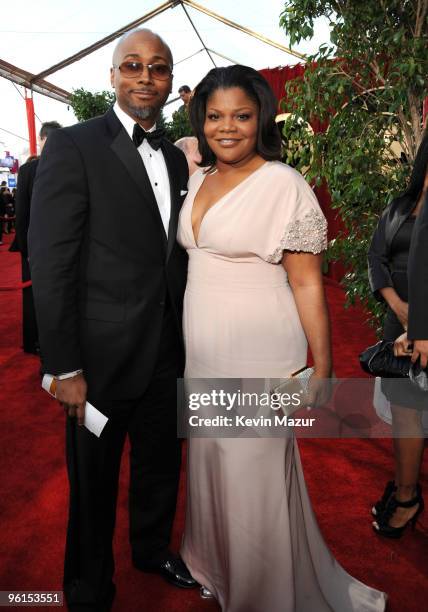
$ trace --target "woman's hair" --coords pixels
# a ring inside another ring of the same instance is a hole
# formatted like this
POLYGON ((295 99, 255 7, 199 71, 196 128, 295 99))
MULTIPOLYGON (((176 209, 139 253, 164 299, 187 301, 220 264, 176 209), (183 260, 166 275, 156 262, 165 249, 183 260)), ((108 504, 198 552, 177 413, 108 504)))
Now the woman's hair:
POLYGON ((425 130, 422 140, 420 144, 413 164, 413 168, 410 179, 409 184, 407 188, 401 197, 407 197, 414 202, 416 202, 422 191, 424 182, 428 167, 428 130, 425 130))
POLYGON ((231 66, 211 69, 208 73, 196 87, 189 104, 189 114, 191 125, 198 140, 201 157, 200 167, 213 166, 216 161, 216 157, 209 147, 204 132, 207 102, 214 92, 219 89, 228 89, 236 87, 242 89, 256 104, 258 108, 258 129, 256 147, 257 152, 264 160, 278 160, 281 156, 281 140, 279 131, 275 122, 277 107, 277 101, 266 79, 254 69, 240 64, 231 66))

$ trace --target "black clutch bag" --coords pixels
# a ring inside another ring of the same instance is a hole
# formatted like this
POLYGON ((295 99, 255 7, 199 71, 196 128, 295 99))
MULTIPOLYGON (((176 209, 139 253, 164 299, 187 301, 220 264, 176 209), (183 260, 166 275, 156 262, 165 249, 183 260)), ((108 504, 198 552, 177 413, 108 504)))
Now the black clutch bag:
POLYGON ((412 364, 410 357, 395 357, 393 350, 394 342, 383 340, 376 344, 365 349, 359 356, 360 364, 363 370, 369 374, 385 378, 408 378, 415 386, 424 391, 428 391, 428 379, 427 372, 421 368, 419 364, 412 364))
POLYGON ((386 378, 405 378, 409 377, 411 362, 410 357, 395 357, 393 350, 394 342, 382 340, 376 344, 365 349, 359 356, 360 364, 364 371, 374 376, 378 376, 386 378))

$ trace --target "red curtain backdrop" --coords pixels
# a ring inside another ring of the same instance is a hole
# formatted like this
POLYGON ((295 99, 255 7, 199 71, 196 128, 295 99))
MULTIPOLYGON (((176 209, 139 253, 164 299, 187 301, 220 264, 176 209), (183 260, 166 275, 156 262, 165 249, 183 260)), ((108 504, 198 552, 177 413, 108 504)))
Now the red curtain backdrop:
POLYGON ((302 77, 305 71, 305 65, 301 64, 297 64, 293 66, 288 66, 278 67, 271 69, 269 68, 258 71, 264 76, 271 86, 276 97, 280 101, 285 95, 285 83, 298 77, 302 77))

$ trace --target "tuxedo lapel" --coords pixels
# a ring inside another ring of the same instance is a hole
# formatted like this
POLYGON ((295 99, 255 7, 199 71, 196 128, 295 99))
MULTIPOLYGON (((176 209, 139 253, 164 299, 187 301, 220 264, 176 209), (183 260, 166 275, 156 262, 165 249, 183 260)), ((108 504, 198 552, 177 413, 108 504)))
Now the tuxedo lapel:
POLYGON ((137 149, 112 110, 106 116, 107 120, 111 126, 116 128, 114 136, 110 146, 112 150, 122 163, 131 178, 137 186, 143 199, 142 206, 147 205, 152 213, 155 220, 161 231, 162 236, 166 245, 166 236, 159 210, 156 200, 145 166, 137 149), (115 125, 115 119, 118 125, 115 125))
POLYGON ((167 255, 167 259, 169 258, 176 239, 178 220, 181 205, 180 190, 180 184, 177 170, 177 166, 174 162, 174 158, 171 149, 172 145, 165 140, 161 147, 168 171, 170 186, 170 193, 171 207, 169 227, 168 232, 167 255))

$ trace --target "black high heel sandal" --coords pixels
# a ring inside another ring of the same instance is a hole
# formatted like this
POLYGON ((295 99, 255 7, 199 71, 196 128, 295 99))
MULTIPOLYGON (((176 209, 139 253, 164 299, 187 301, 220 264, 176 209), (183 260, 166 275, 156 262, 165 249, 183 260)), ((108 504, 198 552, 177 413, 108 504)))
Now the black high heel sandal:
MULTIPOLYGON (((381 499, 376 502, 373 506, 371 510, 373 516, 380 516, 385 510, 387 504, 389 500, 397 490, 397 487, 394 480, 387 482, 386 486, 381 499)), ((416 488, 416 495, 421 497, 422 491, 421 484, 417 483, 416 488)))
POLYGON ((373 522, 373 529, 377 534, 385 537, 397 539, 401 537, 404 531, 409 524, 411 524, 413 531, 417 522, 418 518, 424 509, 424 500, 420 493, 412 499, 405 502, 401 502, 396 499, 395 496, 391 497, 387 504, 383 513, 379 517, 377 521, 373 522), (405 524, 400 527, 393 527, 389 525, 389 521, 394 514, 397 508, 410 508, 415 506, 419 503, 419 506, 416 512, 405 524))
POLYGON ((388 481, 385 488, 382 496, 373 506, 371 510, 373 516, 380 516, 384 511, 389 500, 396 491, 397 487, 394 480, 388 481))

